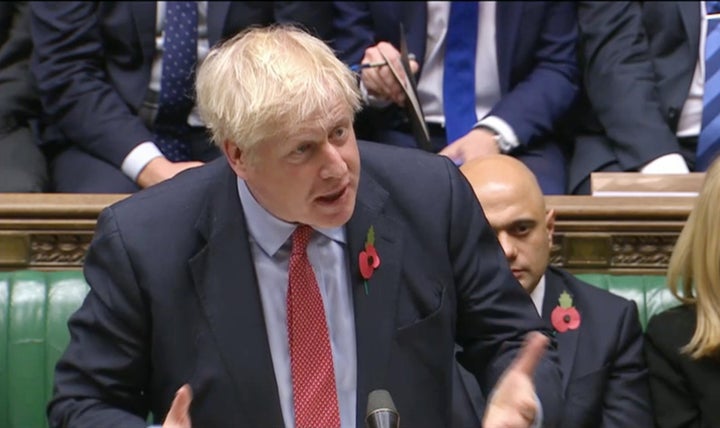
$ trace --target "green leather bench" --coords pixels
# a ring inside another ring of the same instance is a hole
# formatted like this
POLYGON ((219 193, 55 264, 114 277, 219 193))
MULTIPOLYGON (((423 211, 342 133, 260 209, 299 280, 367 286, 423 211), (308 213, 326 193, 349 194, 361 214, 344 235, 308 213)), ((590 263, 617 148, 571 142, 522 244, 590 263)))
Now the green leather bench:
MULTIPOLYGON (((67 319, 80 304, 88 289, 80 271, 45 272, 24 270, 12 272, 0 272, 0 428, 25 428, 46 427, 45 406, 52 392, 54 366, 69 340, 66 324, 67 319)), ((585 281, 638 302, 641 322, 644 328, 650 316, 677 303, 665 287, 664 277, 659 275, 634 275, 578 274, 585 281)))

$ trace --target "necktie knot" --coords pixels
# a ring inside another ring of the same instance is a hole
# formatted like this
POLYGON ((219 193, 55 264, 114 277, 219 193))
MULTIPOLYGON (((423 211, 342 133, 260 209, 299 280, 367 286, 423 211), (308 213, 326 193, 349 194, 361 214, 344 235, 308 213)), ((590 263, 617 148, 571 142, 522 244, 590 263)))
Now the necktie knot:
POLYGON ((293 255, 304 255, 306 251, 310 238, 313 232, 313 230, 310 226, 306 225, 299 225, 293 233, 292 238, 292 251, 291 249, 293 255))

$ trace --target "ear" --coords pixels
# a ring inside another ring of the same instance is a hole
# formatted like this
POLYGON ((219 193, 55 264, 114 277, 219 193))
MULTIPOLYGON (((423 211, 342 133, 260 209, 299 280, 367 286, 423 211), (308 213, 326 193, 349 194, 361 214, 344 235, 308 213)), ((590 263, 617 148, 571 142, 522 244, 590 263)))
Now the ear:
POLYGON ((245 179, 247 178, 248 170, 248 163, 247 156, 244 151, 239 148, 236 144, 226 140, 222 146, 222 150, 231 168, 240 178, 245 179))
POLYGON ((549 237, 550 247, 552 247, 555 224, 555 213, 554 209, 551 209, 546 212, 545 221, 546 229, 549 237))

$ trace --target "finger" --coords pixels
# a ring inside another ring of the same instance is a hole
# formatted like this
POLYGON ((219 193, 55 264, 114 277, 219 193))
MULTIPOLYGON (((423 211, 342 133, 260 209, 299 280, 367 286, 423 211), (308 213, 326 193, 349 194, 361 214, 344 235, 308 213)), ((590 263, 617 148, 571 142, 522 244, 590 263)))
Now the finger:
POLYGON ((444 147, 438 154, 449 158, 457 165, 461 165, 464 159, 458 145, 451 144, 444 147))
POLYGON ((531 377, 532 377, 538 364, 545 352, 546 348, 549 343, 549 338, 538 332, 531 332, 526 338, 523 347, 513 364, 513 369, 517 370, 531 377))
POLYGON ((185 427, 190 428, 190 421, 189 410, 192 399, 192 390, 189 384, 185 384, 177 391, 165 421, 164 427, 185 427))

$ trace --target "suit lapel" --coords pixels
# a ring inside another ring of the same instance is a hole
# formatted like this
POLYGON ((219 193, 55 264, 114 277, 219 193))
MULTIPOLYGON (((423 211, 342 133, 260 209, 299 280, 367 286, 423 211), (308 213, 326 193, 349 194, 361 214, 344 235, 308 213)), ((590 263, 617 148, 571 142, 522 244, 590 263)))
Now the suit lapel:
POLYGON ((283 421, 262 309, 244 217, 236 186, 236 177, 227 167, 218 189, 210 194, 204 210, 196 224, 198 231, 206 240, 206 246, 189 261, 197 295, 230 375, 235 384, 241 410, 249 426, 283 426, 283 421))
MULTIPOLYGON (((561 369, 563 376, 563 395, 565 394, 569 381, 571 377, 576 354, 579 335, 582 325, 578 329, 562 332, 556 332, 555 336, 557 343, 561 369)), ((567 290, 573 298, 573 302, 580 314, 582 320, 582 308, 578 307, 576 302, 572 293, 568 288, 566 282, 558 275, 551 270, 546 270, 546 288, 543 303, 542 317, 547 323, 551 323, 551 314, 553 310, 559 304, 558 300, 562 292, 567 290)))
POLYGON ((519 30, 520 18, 522 14, 523 2, 496 2, 495 39, 501 95, 509 92, 510 80, 510 73, 512 69, 512 59, 514 56, 515 41, 519 30))
POLYGON ((211 1, 207 3, 207 30, 209 46, 212 47, 221 39, 225 25, 225 21, 227 16, 230 5, 230 1, 211 1))
POLYGON ((389 195, 373 180, 364 172, 361 177, 355 211, 347 227, 349 266, 354 308, 357 354, 357 426, 363 426, 367 397, 372 390, 383 387, 395 325, 395 316, 402 247, 400 225, 381 213, 389 195), (381 263, 367 282, 367 288, 359 269, 359 255, 364 248, 370 226, 373 226, 375 233, 375 246, 381 263))
MULTIPOLYGON (((701 4, 697 2, 672 2, 677 5, 684 27, 691 52, 692 58, 697 58, 699 50, 699 39, 698 35, 701 29, 701 25, 700 21, 701 17, 701 12, 699 8, 701 4)), ((702 33, 699 37, 705 37, 702 33)))

